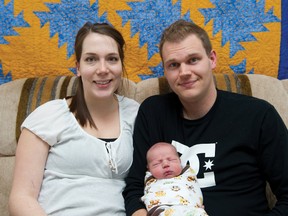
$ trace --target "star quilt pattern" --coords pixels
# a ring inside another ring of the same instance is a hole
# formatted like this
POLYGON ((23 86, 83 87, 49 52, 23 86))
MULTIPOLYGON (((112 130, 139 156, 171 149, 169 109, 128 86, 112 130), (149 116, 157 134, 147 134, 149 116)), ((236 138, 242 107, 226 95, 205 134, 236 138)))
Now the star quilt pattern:
POLYGON ((126 41, 125 58, 125 66, 129 79, 136 82, 152 77, 163 77, 163 69, 158 49, 158 44, 163 30, 170 24, 179 19, 189 20, 203 27, 208 33, 211 38, 212 44, 217 53, 218 61, 215 73, 238 74, 263 74, 281 79, 288 79, 288 0, 281 0, 164 0, 18 0, 0 0, 0 84, 6 83, 16 79, 39 76, 48 76, 71 75, 75 74, 74 38, 79 28, 87 21, 96 22, 107 22, 117 28, 123 35, 126 41))

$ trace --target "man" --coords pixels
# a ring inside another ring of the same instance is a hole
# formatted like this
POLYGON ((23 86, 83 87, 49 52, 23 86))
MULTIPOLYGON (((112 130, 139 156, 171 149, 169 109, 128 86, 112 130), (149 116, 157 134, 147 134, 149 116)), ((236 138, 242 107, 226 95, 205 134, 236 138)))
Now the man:
POLYGON ((173 92, 166 95, 150 97, 141 104, 135 124, 134 137, 134 150, 133 163, 126 181, 127 185, 123 193, 125 200, 127 215, 147 215, 144 204, 139 200, 143 194, 145 172, 146 168, 145 155, 150 146, 159 141, 168 142, 174 145, 181 154, 182 164, 189 162, 191 166, 197 173, 198 180, 203 192, 205 210, 212 216, 288 215, 288 134, 286 126, 273 106, 265 101, 251 97, 233 93, 217 90, 214 83, 212 71, 216 66, 217 57, 206 32, 198 26, 190 22, 179 20, 174 23, 165 30, 162 36, 159 47, 164 69, 165 76, 173 92), (274 209, 269 210, 265 193, 266 180, 270 183, 272 189, 277 197, 278 201, 274 209))

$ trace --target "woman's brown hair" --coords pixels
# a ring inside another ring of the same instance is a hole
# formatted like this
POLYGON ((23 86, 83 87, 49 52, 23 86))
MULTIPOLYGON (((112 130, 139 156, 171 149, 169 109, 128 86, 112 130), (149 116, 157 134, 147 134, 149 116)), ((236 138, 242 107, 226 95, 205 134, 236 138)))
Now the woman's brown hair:
MULTIPOLYGON (((114 39, 117 44, 120 58, 122 66, 123 72, 125 72, 124 61, 124 49, 125 41, 121 33, 112 26, 108 24, 104 23, 95 23, 87 22, 78 32, 75 41, 75 54, 77 63, 79 63, 81 58, 82 52, 83 42, 87 35, 91 33, 96 33, 108 36, 114 39)), ((75 114, 76 119, 83 128, 87 123, 89 123, 91 127, 97 128, 95 123, 92 118, 86 104, 84 97, 83 85, 81 76, 77 78, 77 90, 75 96, 73 96, 71 102, 69 106, 70 111, 75 114)))

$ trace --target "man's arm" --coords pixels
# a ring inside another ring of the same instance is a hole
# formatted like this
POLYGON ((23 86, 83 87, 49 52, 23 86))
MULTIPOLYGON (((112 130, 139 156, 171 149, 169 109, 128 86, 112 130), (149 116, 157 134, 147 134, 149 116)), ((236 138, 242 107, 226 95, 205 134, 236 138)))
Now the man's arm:
POLYGON ((123 192, 123 196, 125 200, 126 215, 131 215, 136 216, 147 215, 144 203, 140 200, 144 193, 144 181, 146 169, 146 153, 150 145, 149 142, 149 125, 147 124, 147 120, 142 110, 142 106, 140 106, 137 117, 135 123, 133 138, 134 151, 133 154, 133 162, 128 175, 125 180, 126 182, 126 187, 123 192))
POLYGON ((271 216, 282 215, 288 215, 288 154, 288 132, 286 127, 284 123, 279 115, 273 107, 269 109, 262 124, 261 132, 260 137, 260 164, 264 174, 270 184, 271 188, 273 192, 276 196, 278 201, 275 206, 267 215, 271 216))
POLYGON ((162 96, 158 95, 152 96, 143 101, 139 108, 139 110, 136 118, 133 136, 133 144, 134 148, 133 157, 133 162, 128 175, 126 178, 126 187, 123 192, 123 194, 125 201, 126 214, 130 216, 139 209, 143 209, 139 212, 144 213, 145 205, 140 198, 144 195, 144 182, 145 174, 147 169, 146 154, 149 148, 155 143, 160 141, 171 142, 173 135, 177 131, 169 129, 171 125, 174 129, 174 123, 177 122, 178 113, 175 111, 176 109, 178 97, 175 104, 175 95, 169 95, 171 94, 162 96), (170 119, 166 119, 168 115, 170 119))

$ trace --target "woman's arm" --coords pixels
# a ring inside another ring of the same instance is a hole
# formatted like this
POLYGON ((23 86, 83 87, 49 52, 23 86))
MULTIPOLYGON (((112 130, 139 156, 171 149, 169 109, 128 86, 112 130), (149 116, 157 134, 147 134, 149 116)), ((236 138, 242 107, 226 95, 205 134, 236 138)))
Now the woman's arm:
POLYGON ((41 186, 43 178, 44 173, 44 169, 46 162, 49 150, 49 145, 34 134, 30 131, 24 128, 20 136, 16 151, 16 156, 14 172, 14 176, 13 180, 11 193, 9 199, 9 211, 11 216, 15 216, 19 215, 24 216, 42 216, 46 215, 44 211, 39 204, 37 200, 41 186))

